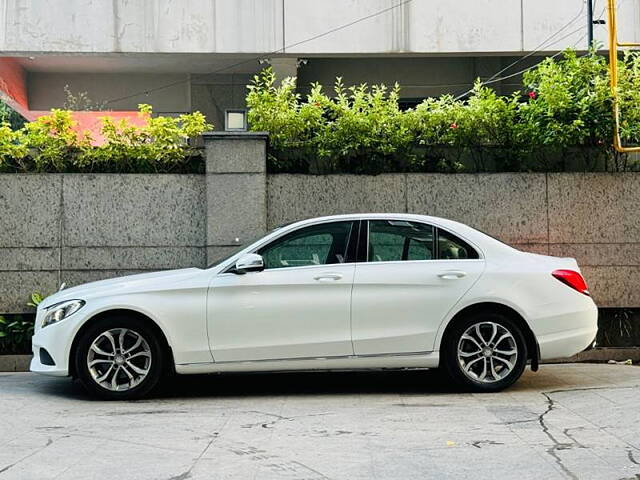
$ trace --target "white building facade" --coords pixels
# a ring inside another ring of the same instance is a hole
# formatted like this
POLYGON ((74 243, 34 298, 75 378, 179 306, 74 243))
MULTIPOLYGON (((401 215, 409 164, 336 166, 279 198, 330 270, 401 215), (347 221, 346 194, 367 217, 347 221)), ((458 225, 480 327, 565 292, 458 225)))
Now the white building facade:
MULTIPOLYGON (((517 72, 569 46, 583 52, 587 47, 587 9, 584 0, 144 0, 0 0, 0 55, 13 63, 13 74, 22 78, 28 109, 38 111, 64 106, 66 98, 65 84, 71 92, 86 92, 92 101, 113 110, 135 110, 139 103, 151 103, 157 113, 170 114, 200 110, 221 129, 225 109, 243 108, 247 81, 269 62, 279 77, 297 75, 301 93, 315 80, 330 87, 336 76, 342 76, 345 84, 398 82, 403 87, 401 97, 408 102, 448 92, 456 95, 468 90, 476 78, 509 77, 491 84, 501 93, 509 93, 520 84, 517 72), (509 70, 500 71, 517 61, 509 70)), ((627 41, 640 41, 640 4, 633 0, 618 0, 619 37, 627 41)), ((607 25, 594 25, 595 39, 606 46, 607 25)), ((595 0, 594 19, 606 19, 605 0, 595 0)))

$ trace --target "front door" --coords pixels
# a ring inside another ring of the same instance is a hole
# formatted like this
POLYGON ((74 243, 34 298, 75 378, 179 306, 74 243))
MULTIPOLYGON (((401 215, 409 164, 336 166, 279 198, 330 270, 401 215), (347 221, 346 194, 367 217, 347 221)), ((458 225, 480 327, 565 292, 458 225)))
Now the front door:
POLYGON ((352 302, 352 322, 354 350, 357 355, 414 353, 432 351, 439 325, 450 310, 479 277, 484 268, 484 262, 470 245, 450 233, 426 224, 401 220, 369 220, 368 247, 366 261, 356 264, 352 302))
POLYGON ((208 328, 212 353, 216 362, 289 359, 346 356, 353 354, 350 327, 350 304, 352 283, 355 270, 355 248, 349 244, 356 241, 359 222, 337 221, 304 227, 279 237, 257 251, 263 258, 265 266, 264 271, 241 274, 229 272, 218 275, 211 284, 208 295, 208 328))

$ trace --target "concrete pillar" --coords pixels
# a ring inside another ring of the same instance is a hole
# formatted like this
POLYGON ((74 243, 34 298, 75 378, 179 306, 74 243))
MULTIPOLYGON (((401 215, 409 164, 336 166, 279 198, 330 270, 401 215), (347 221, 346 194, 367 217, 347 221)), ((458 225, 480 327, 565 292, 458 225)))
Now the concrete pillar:
POLYGON ((207 247, 207 262, 210 263, 257 236, 265 233, 267 228, 266 149, 268 134, 264 132, 210 132, 203 135, 206 155, 207 247))
POLYGON ((297 77, 298 62, 298 58, 273 58, 269 60, 269 62, 276 77, 277 84, 279 84, 284 78, 289 77, 297 77))

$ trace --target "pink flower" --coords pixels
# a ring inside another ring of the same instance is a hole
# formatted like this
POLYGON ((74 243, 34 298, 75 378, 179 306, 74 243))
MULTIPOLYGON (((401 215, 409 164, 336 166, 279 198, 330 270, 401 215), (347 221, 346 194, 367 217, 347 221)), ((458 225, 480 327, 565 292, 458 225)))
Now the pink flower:
POLYGON ((458 127, 459 126, 455 123, 452 123, 450 126, 451 129, 457 129, 458 127))
POLYGON ((528 93, 528 96, 532 99, 536 99, 537 96, 535 92, 533 91, 532 91, 528 93))

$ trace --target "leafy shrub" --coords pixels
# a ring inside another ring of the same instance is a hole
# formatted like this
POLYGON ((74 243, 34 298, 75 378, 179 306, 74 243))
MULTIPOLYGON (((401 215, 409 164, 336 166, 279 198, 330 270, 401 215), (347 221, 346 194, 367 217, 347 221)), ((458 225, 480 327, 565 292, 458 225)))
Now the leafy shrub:
POLYGON ((22 127, 25 123, 25 119, 19 114, 0 99, 0 124, 7 123, 14 129, 18 129, 22 127))
POLYGON ((250 108, 248 118, 253 130, 264 130, 270 132, 270 146, 275 157, 271 160, 277 169, 281 158, 289 158, 289 165, 311 162, 311 169, 327 172, 345 169, 350 164, 366 167, 375 162, 379 168, 384 168, 386 159, 393 156, 397 159, 410 148, 412 136, 398 106, 399 86, 389 90, 383 85, 370 87, 363 85, 346 88, 339 77, 335 83, 333 99, 326 95, 319 84, 313 84, 306 102, 300 102, 300 95, 296 91, 295 79, 286 78, 279 87, 275 87, 275 76, 270 69, 265 69, 248 88, 247 103, 250 108))
POLYGON ((31 352, 31 338, 33 334, 34 326, 33 320, 25 319, 21 316, 14 316, 11 320, 0 315, 0 355, 5 354, 25 354, 31 352))
MULTIPOLYGON (((562 60, 545 59, 536 68, 525 73, 523 79, 529 94, 529 101, 520 104, 519 113, 524 127, 522 133, 530 140, 529 144, 543 147, 539 152, 546 153, 550 152, 556 158, 564 159, 571 148, 586 147, 602 154, 611 143, 612 127, 612 107, 607 64, 605 58, 595 54, 579 57, 572 51, 566 51, 562 60)), ((538 157, 539 161, 549 169, 548 158, 538 157)))
MULTIPOLYGON (((478 81, 465 100, 458 100, 449 95, 427 99, 414 108, 403 111, 398 108, 399 86, 389 89, 383 85, 345 87, 338 77, 332 96, 325 95, 320 84, 313 84, 310 93, 303 99, 296 89, 295 78, 287 78, 278 86, 272 71, 268 69, 255 77, 247 96, 251 129, 270 131, 269 169, 275 171, 379 173, 385 171, 433 171, 454 172, 466 169, 477 171, 541 171, 574 169, 595 170, 628 170, 627 156, 618 154, 610 147, 613 124, 611 96, 606 59, 592 51, 582 57, 568 49, 560 59, 548 58, 523 75, 523 89, 509 96, 501 96, 478 81)), ((620 86, 621 130, 623 142, 640 143, 640 53, 628 53, 620 61, 620 86)))
POLYGON ((42 172, 133 172, 137 173, 152 172, 186 172, 203 170, 202 162, 198 162, 199 151, 188 142, 212 127, 200 112, 181 115, 176 118, 159 116, 153 118, 151 106, 140 104, 140 114, 148 118, 144 126, 132 125, 126 118, 116 121, 107 116, 103 117, 101 131, 105 141, 101 146, 93 147, 89 132, 77 132, 71 112, 63 110, 52 110, 51 114, 43 116, 19 129, 13 129, 6 123, 0 124, 0 171, 11 172, 29 171, 42 172))
MULTIPOLYGON (((14 315, 9 318, 0 315, 0 355, 5 354, 22 354, 31 353, 31 340, 34 330, 34 315, 30 315, 26 318, 22 315, 14 315)), ((26 305, 37 309, 38 304, 43 300, 43 296, 35 291, 30 297, 30 301, 26 305)))
POLYGON ((27 149, 27 155, 22 158, 14 157, 18 165, 30 170, 29 162, 32 169, 39 172, 50 171, 63 171, 69 166, 79 165, 91 149, 90 138, 87 134, 79 134, 73 128, 74 122, 70 111, 52 110, 51 114, 40 117, 34 121, 26 123, 22 130, 23 134, 20 138, 27 149))

